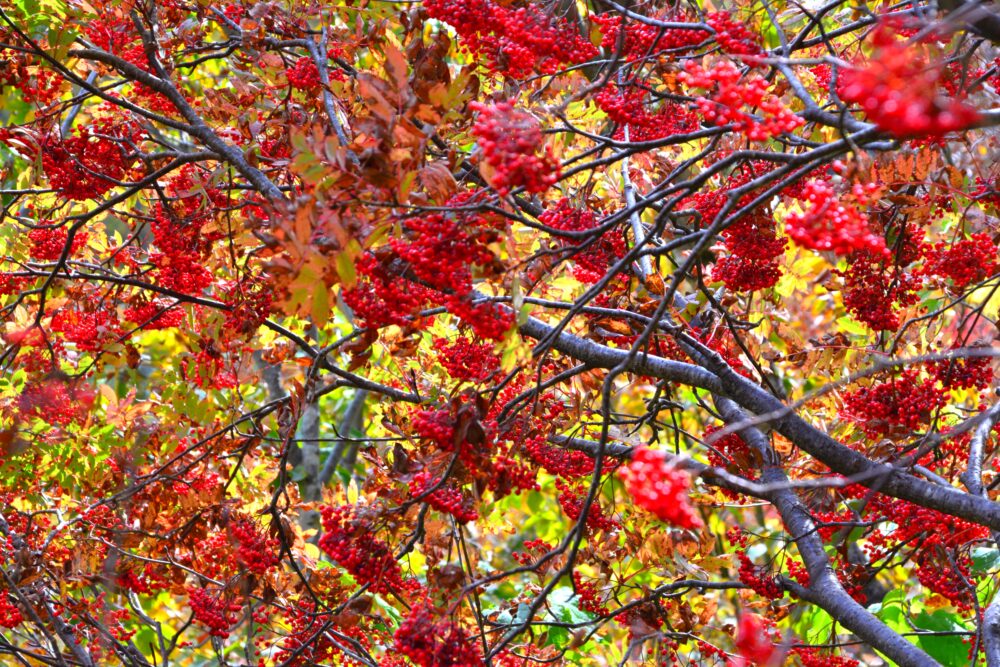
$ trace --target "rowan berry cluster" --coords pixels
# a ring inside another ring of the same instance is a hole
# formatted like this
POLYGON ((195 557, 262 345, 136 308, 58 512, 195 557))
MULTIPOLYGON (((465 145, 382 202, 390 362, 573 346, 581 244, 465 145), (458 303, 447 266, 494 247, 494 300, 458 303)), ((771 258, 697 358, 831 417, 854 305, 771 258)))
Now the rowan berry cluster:
POLYGON ((49 105, 57 99, 61 92, 63 79, 54 71, 33 65, 32 59, 26 54, 7 49, 0 48, 0 89, 9 86, 19 90, 23 101, 27 104, 49 105))
POLYGON ((536 73, 553 74, 566 65, 585 62, 597 56, 597 49, 581 35, 577 27, 564 19, 551 16, 534 5, 517 6, 491 0, 425 0, 423 5, 429 16, 447 23, 453 27, 461 39, 462 47, 474 55, 477 62, 485 62, 490 70, 514 78, 523 78, 536 73))
POLYGON ((899 378, 864 387, 844 395, 844 406, 840 413, 841 417, 859 426, 869 438, 877 438, 900 432, 912 432, 927 424, 938 410, 945 405, 945 396, 933 380, 919 378, 916 370, 911 369, 901 373, 899 378))
POLYGON ((763 51, 758 39, 750 31, 744 22, 734 19, 730 12, 709 12, 705 17, 705 21, 715 32, 714 39, 725 53, 735 56, 752 56, 761 55, 763 51))
POLYGON ((0 591, 0 627, 8 629, 13 629, 23 622, 23 616, 17 606, 10 602, 8 591, 0 591))
POLYGON ((202 226, 210 220, 210 211, 223 209, 229 205, 228 198, 214 188, 206 188, 197 178, 192 168, 181 170, 168 184, 164 191, 170 199, 159 202, 155 211, 155 218, 150 225, 158 252, 150 254, 150 261, 156 268, 156 277, 159 284, 165 288, 188 294, 196 294, 212 284, 214 279, 210 271, 206 268, 204 258, 216 236, 208 236, 202 233, 202 226), (198 192, 205 192, 206 197, 199 196, 198 192))
POLYGON ((578 606, 581 610, 589 612, 599 617, 606 616, 610 613, 602 598, 596 582, 592 581, 584 581, 582 575, 575 570, 572 574, 572 578, 578 606))
POLYGON ((513 311, 498 306, 486 300, 474 300, 472 295, 458 295, 452 294, 444 297, 443 302, 448 312, 456 316, 472 329, 474 333, 482 339, 498 341, 502 339, 513 326, 515 322, 515 316, 513 311))
POLYGON ((468 106, 479 114, 472 130, 486 162, 494 172, 491 183, 500 194, 506 194, 515 188, 522 187, 529 193, 543 193, 559 180, 559 165, 552 152, 551 147, 543 146, 544 138, 538 120, 529 114, 518 110, 509 102, 502 102, 492 105, 475 102, 468 106))
POLYGON ((391 238, 387 246, 366 253, 355 262, 359 280, 357 285, 343 292, 343 300, 368 327, 379 328, 395 324, 402 327, 416 324, 420 310, 429 304, 442 305, 483 339, 496 341, 502 338, 515 322, 513 312, 481 298, 473 289, 472 267, 477 267, 485 273, 496 272, 499 262, 488 246, 498 240, 506 224, 501 217, 472 211, 480 203, 479 192, 464 192, 453 197, 444 204, 450 211, 403 220, 404 238, 391 238))
POLYGON ((537 557, 549 553, 554 549, 555 546, 540 539, 528 540, 523 543, 524 552, 514 552, 512 555, 515 560, 523 565, 528 565, 534 562, 537 557), (532 555, 533 552, 538 555, 532 555))
POLYGON ((116 583, 123 588, 136 593, 148 595, 169 588, 171 584, 154 567, 152 563, 144 563, 140 569, 137 565, 127 566, 120 566, 116 579, 116 583))
POLYGON ((592 284, 603 278, 610 266, 624 256, 626 250, 624 237, 618 229, 609 230, 599 235, 595 229, 599 224, 593 211, 587 208, 576 208, 568 198, 561 198, 555 205, 546 209, 539 217, 539 222, 555 230, 570 232, 584 232, 590 230, 595 230, 591 236, 582 238, 573 237, 560 238, 560 243, 566 248, 572 248, 572 257, 574 264, 573 276, 582 282, 592 284))
POLYGON ((997 260, 997 246, 987 233, 975 233, 968 238, 950 242, 943 241, 925 248, 923 273, 949 278, 957 289, 963 289, 969 285, 980 282, 994 275, 1000 265, 997 260))
POLYGON ((966 583, 973 580, 971 572, 972 561, 968 554, 968 546, 987 537, 990 532, 985 527, 898 499, 879 494, 872 495, 865 489, 844 489, 845 496, 866 498, 867 504, 864 518, 879 525, 867 535, 863 548, 873 563, 886 558, 897 558, 904 547, 911 550, 910 556, 917 565, 915 573, 923 585, 946 598, 962 610, 969 610, 973 603, 973 592, 966 583))
POLYGON ((594 460, 582 452, 570 450, 550 444, 543 433, 524 439, 524 449, 526 454, 531 460, 549 473, 563 478, 570 479, 589 476, 594 472, 594 460))
POLYGON ((32 279, 26 276, 18 276, 8 272, 0 272, 0 296, 4 296, 16 293, 23 289, 32 279))
POLYGON ((122 182, 133 161, 120 141, 135 140, 134 132, 122 133, 122 128, 95 121, 93 125, 77 128, 74 135, 62 140, 50 138, 41 145, 41 163, 51 187, 69 200, 85 200, 99 197, 122 182))
MULTIPOLYGON (((495 255, 487 246, 499 239, 501 221, 460 211, 446 214, 432 214, 403 220, 405 238, 390 238, 389 245, 397 255, 408 263, 410 271, 425 284, 444 293, 467 294, 472 290, 471 266, 491 266, 495 260, 495 255)), ((468 203, 467 198, 453 198, 445 206, 458 207, 468 203)))
POLYGON ((739 615, 735 642, 737 651, 741 658, 753 665, 769 665, 779 650, 769 635, 768 626, 774 624, 755 614, 744 611, 739 615))
POLYGON ((740 563, 738 574, 739 580, 763 597, 773 600, 783 596, 783 591, 778 582, 777 575, 765 567, 755 565, 745 551, 738 551, 736 555, 740 563))
POLYGON ((666 459, 663 453, 647 448, 640 448, 634 452, 630 463, 621 469, 619 473, 624 482, 627 491, 637 505, 653 513, 662 521, 682 528, 695 529, 704 525, 690 502, 691 479, 688 473, 678 468, 666 459))
POLYGON ((446 618, 427 601, 414 606, 407 617, 400 625, 395 634, 395 648, 419 667, 477 667, 484 664, 482 653, 472 638, 456 623, 446 618))
POLYGON ((238 562, 249 571, 257 575, 263 575, 278 565, 279 561, 278 555, 279 543, 277 539, 265 535, 261 528, 248 518, 242 517, 228 523, 226 527, 229 536, 236 548, 236 557, 238 562))
MULTIPOLYGON (((759 477, 759 471, 755 470, 755 455, 745 441, 736 433, 731 433, 713 442, 706 456, 709 463, 714 466, 738 471, 747 478, 754 480, 759 477)), ((717 427, 708 427, 705 432, 706 438, 721 429, 717 427)))
MULTIPOLYGON (((708 32, 700 28, 685 29, 679 28, 666 28, 638 21, 623 22, 622 16, 616 11, 592 16, 591 21, 599 26, 602 37, 601 47, 609 54, 620 54, 625 60, 634 61, 657 56, 663 53, 675 54, 696 46, 706 41, 710 36, 708 32)), ((679 16, 666 19, 672 22, 685 22, 685 17, 679 16)))
POLYGON ((966 356, 935 362, 930 365, 930 371, 934 378, 946 389, 985 389, 990 386, 994 378, 992 363, 992 358, 988 356, 966 356))
POLYGON ((116 319, 117 312, 106 310, 101 310, 94 312, 88 312, 64 308, 58 311, 53 315, 50 326, 52 331, 62 333, 64 340, 75 343, 78 350, 94 351, 109 343, 115 342, 123 336, 122 331, 116 319))
POLYGON ((873 183, 867 185, 855 184, 847 197, 838 194, 830 183, 818 180, 810 180, 804 187, 800 197, 808 206, 803 212, 791 212, 786 219, 785 231, 797 244, 810 249, 844 255, 859 251, 865 251, 875 256, 882 255, 888 258, 889 252, 881 235, 873 232, 867 218, 859 208, 869 203, 880 187, 873 183))
MULTIPOLYGON (((30 253, 32 258, 40 260, 54 261, 59 259, 66 248, 69 240, 69 231, 62 227, 32 229, 27 235, 31 243, 30 253)), ((67 256, 71 256, 86 244, 88 239, 87 233, 78 231, 74 236, 67 256)))
POLYGON ((692 60, 685 63, 685 69, 680 76, 681 81, 692 88, 714 91, 709 95, 696 97, 696 106, 707 121, 716 125, 734 124, 734 130, 743 133, 752 141, 764 141, 781 134, 791 132, 804 124, 804 120, 789 110, 771 90, 773 85, 760 76, 752 75, 745 78, 738 68, 730 61, 719 61, 708 70, 692 60), (761 118, 743 110, 744 107, 756 109, 761 118))
POLYGON ((772 287, 780 278, 782 274, 780 260, 783 256, 787 241, 777 237, 776 228, 773 216, 766 212, 760 211, 748 215, 728 227, 722 234, 723 244, 730 253, 718 259, 712 269, 712 279, 723 282, 731 289, 738 291, 755 291, 772 287))
POLYGON ((266 278, 247 275, 240 280, 221 282, 218 287, 230 309, 226 314, 224 329, 238 336, 249 336, 256 331, 271 313, 274 296, 266 278))
POLYGON ((436 359, 446 370, 450 376, 458 380, 476 383, 480 383, 488 380, 499 370, 500 360, 493 351, 493 346, 487 343, 478 343, 465 337, 460 337, 449 343, 446 338, 435 338, 433 345, 438 354, 436 359))
POLYGON ((373 521, 364 515, 364 509, 349 505, 341 506, 326 506, 321 511, 321 521, 324 533, 318 545, 328 556, 351 574, 359 584, 366 585, 374 593, 399 592, 403 587, 401 568, 386 543, 375 537, 373 521))
POLYGON ((185 310, 161 300, 154 300, 126 308, 123 312, 123 321, 136 323, 140 329, 152 330, 173 328, 179 326, 185 318, 185 310))
POLYGON ((388 272, 373 252, 367 252, 355 262, 359 280, 356 286, 343 292, 342 297, 358 319, 362 321, 366 327, 380 328, 392 325, 406 326, 414 322, 419 312, 434 296, 434 291, 415 283, 404 281, 388 272))
POLYGON ((843 294, 844 305, 853 316, 877 331, 887 330, 894 331, 899 327, 899 308, 915 304, 918 298, 917 291, 922 282, 919 276, 907 272, 902 268, 910 262, 900 258, 900 252, 893 250, 895 263, 887 267, 884 256, 864 251, 855 252, 849 258, 849 265, 846 270, 834 272, 844 278, 845 286, 843 294))
POLYGON ((793 649, 803 667, 860 667, 861 663, 857 660, 840 656, 836 656, 819 649, 811 648, 800 648, 793 649))
POLYGON ((425 471, 417 474, 409 484, 410 493, 413 498, 420 498, 436 510, 452 515, 461 524, 472 522, 478 519, 478 513, 471 498, 467 497, 461 490, 451 483, 442 484, 429 473, 425 471))
POLYGON ((854 67, 839 72, 837 91, 843 102, 860 105, 868 118, 881 129, 897 137, 938 136, 967 128, 979 119, 979 113, 975 108, 956 99, 940 97, 939 92, 944 72, 940 66, 931 65, 926 52, 918 45, 912 45, 898 39, 887 26, 881 26, 871 34, 875 52, 866 63, 856 63, 854 67))
POLYGON ((320 75, 317 66, 309 56, 304 56, 296 60, 292 66, 286 69, 286 77, 290 86, 295 89, 305 91, 314 92, 320 88, 321 84, 320 75))
POLYGON ((223 638, 228 637, 232 629, 239 621, 239 616, 243 609, 243 605, 237 601, 222 594, 212 594, 206 589, 198 587, 188 588, 189 605, 194 618, 208 629, 211 636, 223 638))
MULTIPOLYGON (((294 606, 289 605, 284 615, 289 630, 282 640, 274 658, 276 663, 293 667, 310 667, 314 665, 334 664, 343 659, 343 644, 326 631, 329 627, 337 625, 333 614, 317 610, 316 603, 310 600, 298 600, 294 606)), ((349 628, 336 626, 336 634, 348 634, 349 628)), ((360 642, 364 641, 364 632, 356 639, 360 642)))
POLYGON ((664 101, 652 112, 646 99, 648 92, 640 87, 620 87, 612 83, 603 88, 594 98, 595 103, 613 121, 619 126, 612 137, 618 141, 645 142, 694 131, 700 127, 696 114, 677 103, 664 101), (625 132, 626 126, 628 130, 627 138, 625 132))
MULTIPOLYGON (((555 485, 559 492, 558 501, 565 514, 573 521, 579 521, 583 512, 583 508, 588 492, 586 488, 557 479, 555 485)), ((585 526, 588 531, 602 531, 610 533, 620 528, 620 523, 605 514, 596 497, 590 505, 585 521, 585 526)))

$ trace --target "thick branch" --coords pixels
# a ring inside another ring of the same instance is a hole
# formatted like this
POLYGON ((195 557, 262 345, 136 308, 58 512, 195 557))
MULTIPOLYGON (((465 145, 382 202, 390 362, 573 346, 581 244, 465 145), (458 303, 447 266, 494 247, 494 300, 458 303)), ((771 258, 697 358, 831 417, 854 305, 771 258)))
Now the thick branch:
MULTIPOLYGON (((762 454, 765 464, 761 480, 765 485, 776 485, 776 490, 767 495, 778 510, 786 529, 796 544, 810 577, 809 588, 796 588, 798 594, 826 611, 841 624, 902 667, 931 667, 939 665, 934 659, 892 630, 850 597, 839 582, 831 566, 810 514, 794 491, 787 486, 789 481, 766 437, 756 427, 747 427, 740 431, 740 437, 750 446, 762 454)), ((716 396, 716 405, 726 423, 737 423, 745 420, 745 415, 734 402, 716 396)))

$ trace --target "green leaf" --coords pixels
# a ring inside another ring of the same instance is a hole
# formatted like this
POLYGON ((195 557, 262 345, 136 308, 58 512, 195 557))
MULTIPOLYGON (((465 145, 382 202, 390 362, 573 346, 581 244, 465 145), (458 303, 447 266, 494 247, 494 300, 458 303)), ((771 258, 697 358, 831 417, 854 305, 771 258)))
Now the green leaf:
MULTIPOLYGON (((969 648, 963 640, 963 635, 933 635, 929 636, 917 636, 916 644, 943 665, 952 665, 967 664, 969 648)), ((922 612, 915 617, 914 624, 918 629, 937 632, 960 631, 969 630, 959 622, 956 614, 947 612, 939 609, 932 613, 922 612)))
POLYGON ((976 547, 971 550, 972 560, 973 560, 972 571, 973 574, 981 575, 997 571, 1000 567, 1000 550, 994 548, 976 547))

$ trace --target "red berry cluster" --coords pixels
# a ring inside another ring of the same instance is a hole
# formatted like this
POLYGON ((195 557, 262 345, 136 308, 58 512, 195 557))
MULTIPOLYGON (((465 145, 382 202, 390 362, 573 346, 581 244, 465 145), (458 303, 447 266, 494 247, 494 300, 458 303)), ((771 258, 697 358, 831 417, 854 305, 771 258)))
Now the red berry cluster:
POLYGON ((480 383, 489 380, 499 370, 500 360, 493 350, 493 345, 486 343, 477 343, 465 337, 459 337, 450 343, 444 338, 435 338, 433 345, 438 354, 436 359, 446 370, 451 377, 459 380, 476 383, 480 383))
POLYGON ((169 198, 158 203, 151 227, 156 246, 159 251, 151 254, 150 260, 156 267, 156 280, 162 286, 182 293, 197 294, 213 283, 213 276, 205 265, 204 259, 209 252, 213 241, 221 237, 221 231, 210 234, 201 233, 203 226, 210 221, 212 211, 225 210, 230 206, 229 198, 216 188, 207 186, 190 165, 176 174, 166 186, 165 193, 169 198))
POLYGON ((448 295, 443 300, 446 309, 469 326, 476 335, 483 339, 497 341, 502 339, 515 324, 515 316, 512 310, 501 307, 489 301, 483 300, 477 301, 470 295, 448 295))
MULTIPOLYGON (((409 269, 421 282, 442 292, 464 295, 472 290, 471 266, 489 267, 497 260, 488 246, 499 239, 505 222, 497 216, 486 217, 458 209, 453 213, 440 214, 436 213, 403 220, 404 238, 391 238, 389 244, 398 257, 406 261, 409 269)), ((457 208, 475 203, 467 197, 454 197, 446 203, 447 207, 457 208)))
POLYGON ((535 463, 551 474, 568 479, 590 476, 594 470, 594 460, 582 452, 567 449, 550 444, 543 434, 527 437, 524 442, 524 449, 527 456, 535 463))
POLYGON ((279 562, 278 554, 279 544, 277 539, 265 535, 262 529, 248 518, 242 517, 228 523, 226 527, 230 540, 235 544, 237 561, 249 571, 257 575, 263 575, 274 568, 279 562))
POLYGON ((944 73, 942 67, 932 65, 926 51, 919 46, 899 39, 889 27, 882 25, 871 34, 875 51, 867 63, 857 63, 854 67, 840 72, 837 87, 840 98, 847 103, 859 104, 867 117, 881 129, 897 137, 937 136, 967 128, 978 120, 979 114, 975 108, 956 99, 940 97, 938 93, 944 73))
POLYGON ((738 574, 739 580, 763 597, 773 600, 783 596, 783 591, 778 582, 777 575, 767 568, 755 565, 746 552, 741 550, 736 555, 740 563, 738 574))
MULTIPOLYGON (((569 484, 561 479, 557 479, 555 483, 559 491, 558 502, 567 516, 574 521, 579 521, 582 514, 584 502, 588 494, 586 488, 569 484)), ((588 531, 603 531, 609 533, 620 528, 620 523, 605 514, 599 503, 595 497, 589 508, 585 521, 585 526, 588 531)))
POLYGON ((861 663, 857 660, 840 656, 836 656, 819 649, 811 648, 796 648, 792 650, 797 656, 803 667, 860 667, 861 663))
POLYGON ((124 180, 135 159, 127 145, 136 145, 144 134, 135 122, 98 118, 83 126, 77 127, 73 135, 64 139, 49 137, 39 142, 41 151, 41 162, 51 187, 69 200, 85 200, 99 197, 124 180))
POLYGON ((626 139, 625 128, 628 128, 628 141, 633 142, 645 142, 694 131, 700 127, 696 114, 681 105, 673 102, 662 102, 654 112, 650 109, 646 100, 649 93, 640 86, 620 87, 613 83, 608 83, 594 98, 595 103, 619 126, 612 137, 620 142, 626 139))
POLYGON ((647 448, 640 448, 634 452, 630 463, 619 471, 627 491, 637 505, 653 513, 662 521, 684 528, 695 529, 701 527, 703 523, 691 504, 689 496, 691 481, 689 474, 667 461, 663 453, 647 448))
POLYGON ((179 326, 185 318, 185 311, 181 308, 161 300, 154 300, 126 308, 122 314, 125 321, 136 323, 141 329, 148 330, 167 329, 179 326))
POLYGON ((917 564, 916 575, 922 584, 946 598, 962 610, 972 608, 973 593, 965 582, 972 580, 971 569, 972 561, 967 552, 970 545, 987 537, 990 532, 985 527, 898 499, 879 494, 872 494, 864 488, 849 487, 843 491, 846 497, 866 498, 864 519, 878 526, 868 533, 863 547, 872 563, 888 558, 897 559, 909 548, 909 557, 917 564))
POLYGON ((424 602, 413 607, 410 613, 400 625, 395 634, 395 648, 419 667, 477 667, 484 664, 482 653, 474 641, 458 624, 442 616, 430 603, 424 602))
MULTIPOLYGON (((694 47, 706 41, 709 37, 709 33, 700 28, 685 29, 673 28, 666 29, 647 23, 636 21, 624 23, 621 14, 614 12, 591 16, 591 22, 598 24, 602 37, 601 47, 610 54, 620 53, 621 57, 629 61, 634 61, 649 57, 655 57, 665 52, 675 54, 694 47)), ((672 22, 683 22, 687 19, 683 16, 663 17, 672 22)))
POLYGON ((969 585, 973 578, 971 572, 972 559, 965 554, 953 555, 950 561, 943 551, 924 547, 916 559, 917 565, 915 572, 916 577, 923 586, 947 599, 961 611, 968 612, 973 608, 975 599, 975 587, 969 585))
POLYGON ((386 543, 375 537, 373 521, 364 515, 364 509, 349 506, 326 506, 321 511, 321 523, 325 533, 319 543, 320 548, 336 562, 343 567, 361 584, 367 584, 370 591, 374 593, 399 592, 403 587, 401 568, 386 543))
POLYGON ((430 289, 415 283, 404 281, 388 272, 376 256, 368 251, 356 261, 356 269, 358 276, 357 286, 343 291, 342 298, 357 318, 363 322, 365 327, 380 328, 392 325, 405 326, 412 324, 425 304, 431 301, 435 293, 430 289))
POLYGON ((980 282, 994 275, 1000 267, 997 260, 997 247, 990 236, 984 233, 975 233, 968 238, 952 242, 944 241, 925 247, 925 263, 923 269, 925 274, 950 278, 956 289, 963 289, 971 284, 980 282))
POLYGON ((94 351, 109 343, 117 342, 123 335, 119 323, 112 318, 118 314, 114 311, 104 310, 93 312, 87 312, 63 308, 56 312, 51 321, 51 331, 62 333, 65 340, 74 343, 79 350, 94 351))
POLYGON ((123 588, 136 593, 149 595, 169 588, 172 584, 159 573, 151 563, 146 563, 140 568, 133 566, 121 566, 116 578, 116 583, 123 588))
POLYGON ((944 395, 933 380, 919 380, 917 370, 903 371, 897 379, 878 383, 844 394, 844 406, 840 412, 841 417, 859 426, 869 438, 877 438, 889 435, 912 432, 927 424, 935 413, 946 404, 944 395))
POLYGON ((759 42, 758 38, 753 35, 743 22, 734 19, 729 12, 709 12, 705 18, 706 23, 715 31, 715 40, 726 54, 737 56, 752 56, 764 54, 759 42))
POLYGON ((883 237, 872 231, 868 220, 858 207, 867 204, 880 188, 877 184, 871 183, 867 185, 855 184, 847 197, 838 194, 830 183, 818 180, 811 180, 804 186, 800 198, 810 205, 803 211, 790 213, 786 219, 785 231, 797 244, 810 249, 844 255, 859 251, 866 251, 873 255, 890 256, 883 237))
MULTIPOLYGON (((575 264, 573 275, 582 282, 592 284, 603 278, 610 266, 624 256, 626 250, 624 237, 620 230, 609 230, 598 236, 596 232, 590 237, 559 238, 561 243, 565 248, 572 248, 572 258, 575 264)), ((568 198, 562 198, 553 206, 546 209, 538 218, 541 223, 554 230, 572 232, 582 232, 595 229, 599 224, 593 211, 587 208, 576 208, 568 198)))
POLYGON ((540 539, 535 540, 528 540, 523 543, 524 552, 514 552, 512 555, 517 562, 523 565, 530 565, 540 556, 549 553, 554 549, 555 546, 540 539), (533 556, 532 552, 538 555, 533 556))
POLYGON ((578 606, 581 610, 589 612, 599 617, 608 615, 609 611, 605 603, 602 601, 601 596, 597 583, 593 581, 584 581, 580 572, 573 571, 572 576, 578 606))
POLYGON ((922 282, 919 276, 907 272, 901 268, 910 262, 900 258, 898 250, 893 252, 896 263, 888 264, 884 255, 861 251, 850 255, 847 270, 834 272, 844 278, 845 286, 843 294, 844 305, 855 317, 877 331, 898 329, 899 323, 899 308, 911 305, 917 301, 917 290, 922 282))
POLYGON ((750 141, 764 141, 781 134, 791 132, 804 124, 804 120, 789 110, 771 90, 773 85, 762 77, 754 75, 744 78, 739 69, 730 61, 717 62, 711 69, 706 69, 691 59, 685 63, 685 70, 680 76, 682 82, 692 88, 714 91, 710 96, 700 96, 695 100, 699 110, 707 121, 716 125, 733 124, 736 131, 744 133, 750 141), (761 121, 742 107, 754 108, 762 117, 761 121))
POLYGON ((490 182, 503 195, 515 188, 522 187, 529 193, 542 193, 559 180, 559 165, 548 146, 543 146, 544 139, 538 120, 529 114, 518 110, 509 102, 501 102, 491 106, 474 101, 468 106, 479 114, 471 132, 476 137, 486 162, 494 172, 490 182))
MULTIPOLYGON (((754 480, 759 477, 759 472, 756 468, 756 457, 744 440, 736 433, 731 433, 713 442, 710 449, 707 453, 706 458, 711 465, 738 472, 748 478, 754 480)), ((711 435, 720 429, 716 427, 708 427, 705 432, 706 437, 711 435)))
POLYGON ((789 577, 804 587, 808 587, 810 583, 810 576, 807 569, 802 561, 790 558, 786 560, 786 565, 789 577))
POLYGON ((244 606, 234 599, 227 599, 225 595, 209 593, 206 589, 198 587, 188 588, 189 604, 194 618, 208 629, 210 635, 222 638, 228 637, 232 629, 239 622, 239 615, 244 606))
POLYGON ((33 65, 33 60, 28 54, 0 48, 0 89, 7 87, 12 87, 20 91, 23 101, 28 104, 49 105, 60 96, 63 79, 53 71, 33 65))
POLYGON ((4 296, 16 293, 22 290, 32 279, 25 276, 16 276, 9 272, 0 272, 0 296, 4 296))
POLYGON ((748 215, 728 227, 722 234, 723 244, 730 253, 717 260, 712 270, 712 279, 723 282, 731 289, 738 291, 754 291, 772 287, 781 277, 781 262, 787 242, 777 237, 776 228, 773 216, 766 212, 762 211, 748 215))
POLYGON ((0 591, 0 627, 11 629, 15 628, 22 623, 24 619, 18 607, 11 603, 7 591, 0 591))
MULTIPOLYGON (((30 253, 32 258, 41 260, 54 261, 59 259, 66 248, 69 236, 68 231, 60 226, 55 228, 41 228, 32 230, 27 234, 31 243, 30 253)), ((73 241, 70 246, 68 256, 71 256, 87 243, 88 235, 84 232, 78 231, 74 236, 73 241)))
POLYGON ((946 389, 967 389, 971 388, 984 389, 990 386, 994 378, 994 373, 992 365, 992 358, 988 356, 981 356, 975 357, 969 356, 935 362, 931 364, 931 372, 935 379, 946 389))
POLYGON ((313 92, 319 89, 321 85, 320 75, 317 66, 309 56, 303 56, 296 61, 292 66, 286 69, 286 77, 290 86, 294 89, 313 92))
POLYGON ((415 324, 420 311, 430 304, 441 305, 471 328, 478 337, 489 340, 500 340, 514 323, 513 311, 479 298, 474 291, 471 267, 478 266, 485 272, 495 272, 499 262, 488 246, 497 240, 506 223, 498 216, 476 213, 473 208, 481 201, 478 193, 466 192, 450 198, 444 206, 455 210, 404 220, 405 237, 390 239, 388 246, 365 254, 356 261, 359 283, 343 293, 343 300, 368 327, 378 328, 394 324, 404 327, 415 324), (401 265, 388 270, 395 261, 401 265))
POLYGON ((466 497, 459 488, 451 484, 438 485, 440 480, 434 479, 430 473, 425 471, 417 474, 409 484, 411 497, 421 498, 436 510, 452 515, 461 524, 472 522, 478 520, 478 513, 471 498, 466 497))
POLYGON ((581 35, 577 27, 565 19, 552 16, 533 4, 520 6, 492 0, 424 0, 423 6, 430 17, 449 23, 460 37, 463 48, 475 55, 474 62, 485 62, 489 69, 513 78, 524 78, 535 73, 552 74, 558 71, 565 65, 585 62, 597 56, 597 49, 581 35))

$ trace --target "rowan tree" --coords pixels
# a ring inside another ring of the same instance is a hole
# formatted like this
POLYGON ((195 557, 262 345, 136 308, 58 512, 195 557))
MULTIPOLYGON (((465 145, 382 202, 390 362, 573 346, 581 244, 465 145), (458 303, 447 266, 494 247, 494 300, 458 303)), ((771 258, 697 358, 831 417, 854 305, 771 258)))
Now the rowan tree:
POLYGON ((561 665, 1000 665, 998 400, 995 362, 999 297, 1000 15, 981 3, 543 0, 232 0, 0 0, 0 311, 3 315, 0 398, 0 661, 12 665, 498 666, 561 665))

